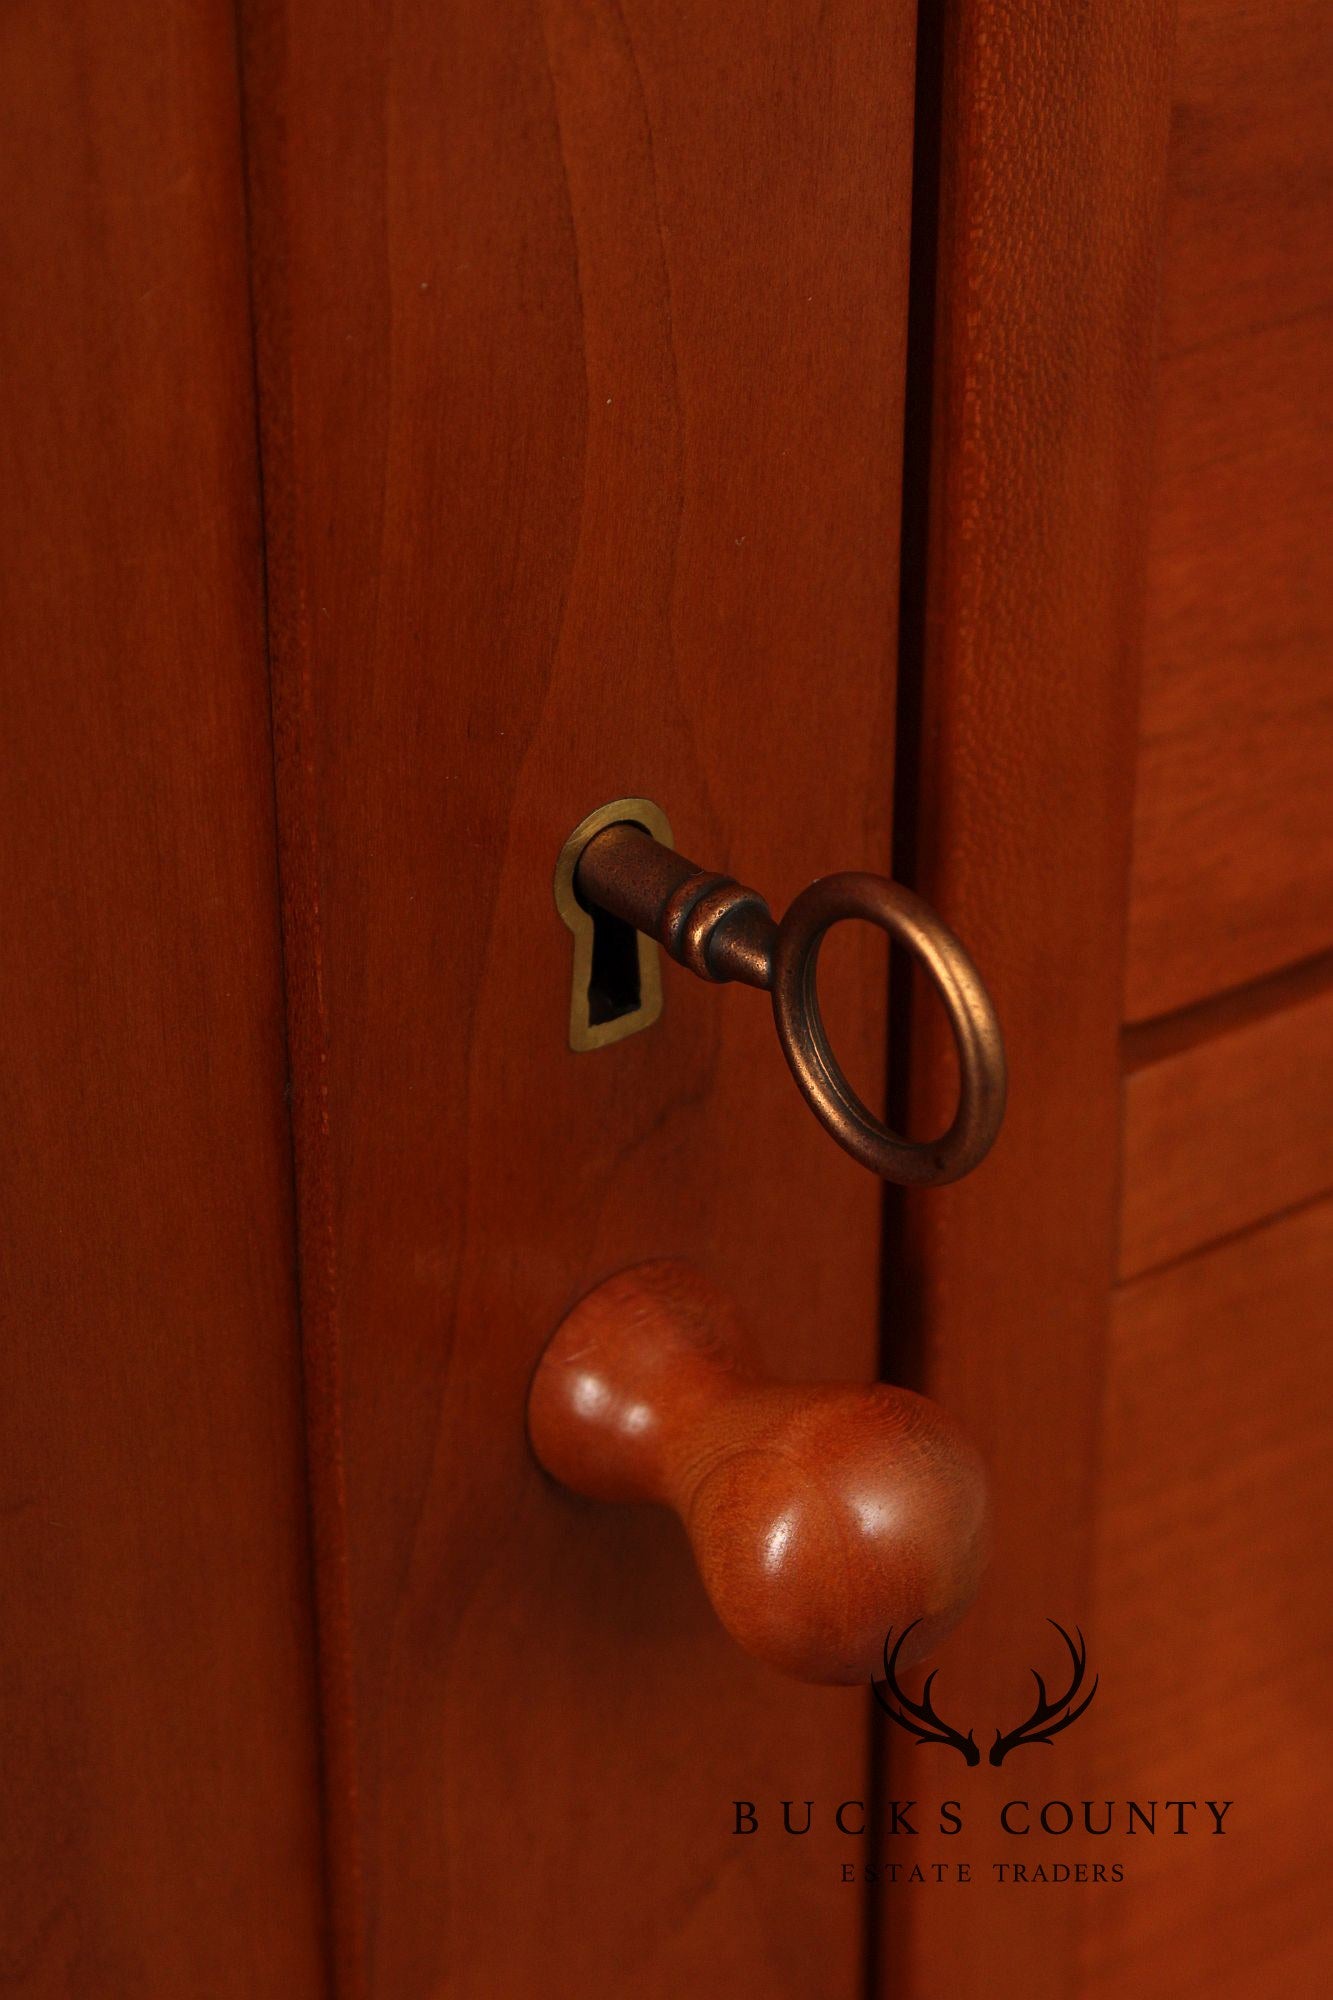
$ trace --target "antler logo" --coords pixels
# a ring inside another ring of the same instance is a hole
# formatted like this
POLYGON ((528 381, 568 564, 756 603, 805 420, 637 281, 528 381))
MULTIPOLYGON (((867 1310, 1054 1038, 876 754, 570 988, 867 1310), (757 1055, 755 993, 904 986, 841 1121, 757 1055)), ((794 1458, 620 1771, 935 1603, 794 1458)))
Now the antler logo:
POLYGON ((879 1705, 895 1724, 913 1737, 918 1744, 932 1742, 945 1745, 958 1751, 970 1767, 980 1763, 980 1754, 972 1730, 964 1737, 935 1713, 931 1697, 938 1670, 932 1670, 925 1682, 920 1703, 913 1702, 898 1685, 896 1674, 899 1653, 910 1634, 921 1621, 917 1619, 904 1629, 890 1653, 889 1642, 892 1637, 892 1627, 886 1637, 884 1648, 885 1683, 894 1700, 890 1702, 881 1691, 881 1683, 872 1681, 872 1688, 879 1705))
POLYGON ((1066 1630, 1054 1620, 1048 1620, 1064 1642, 1071 1657, 1072 1675, 1068 1691, 1054 1702, 1049 1701, 1043 1677, 1034 1669, 1030 1670, 1038 1691, 1038 1699, 1030 1717, 1008 1734, 997 1731, 989 1756, 991 1765, 999 1766, 1012 1749, 1031 1744, 1050 1744, 1056 1734, 1068 1727, 1085 1712, 1097 1691, 1100 1678, 1096 1676, 1087 1695, 1075 1706, 1086 1672, 1086 1644, 1080 1628, 1075 1627, 1078 1637, 1077 1647, 1066 1630))
MULTIPOLYGON (((1064 1642, 1070 1656, 1071 1674, 1068 1690, 1054 1701, 1050 1700, 1043 1677, 1035 1668, 1031 1670, 1039 1698, 1030 1716, 1007 1733, 997 1729, 988 1757, 991 1766, 1000 1766, 1012 1750, 1030 1745, 1046 1744, 1085 1713, 1097 1691, 1100 1677, 1095 1676, 1090 1690, 1079 1700, 1087 1668, 1087 1646, 1080 1628, 1076 1627, 1077 1643, 1057 1621, 1048 1620, 1064 1642)), ((919 1703, 912 1700, 897 1683, 897 1667, 900 1651, 920 1619, 905 1627, 890 1651, 891 1628, 884 1644, 884 1682, 871 1682, 875 1698, 887 1717, 918 1743, 937 1743, 956 1750, 970 1767, 981 1763, 972 1728, 965 1736, 937 1714, 931 1695, 938 1671, 933 1669, 926 1679, 919 1703)))

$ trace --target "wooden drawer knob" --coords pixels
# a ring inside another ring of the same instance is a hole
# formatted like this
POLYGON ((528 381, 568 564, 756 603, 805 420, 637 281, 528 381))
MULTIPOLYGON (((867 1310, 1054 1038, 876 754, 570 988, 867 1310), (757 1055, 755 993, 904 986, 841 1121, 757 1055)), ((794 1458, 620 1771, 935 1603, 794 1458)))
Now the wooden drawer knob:
POLYGON ((921 1657, 951 1629, 973 1598, 984 1562, 987 1514, 985 1478, 977 1455, 942 1409, 909 1391, 883 1384, 777 1384, 750 1364, 736 1309, 726 1295, 689 1266, 664 1260, 620 1273, 589 1294, 564 1319, 542 1357, 529 1394, 528 1426, 535 1455, 550 1474, 581 1495, 608 1502, 659 1502, 672 1506, 687 1530, 705 1587, 722 1624, 746 1650, 803 1681, 865 1683, 881 1670, 886 1634, 920 1621, 900 1660, 921 1657))

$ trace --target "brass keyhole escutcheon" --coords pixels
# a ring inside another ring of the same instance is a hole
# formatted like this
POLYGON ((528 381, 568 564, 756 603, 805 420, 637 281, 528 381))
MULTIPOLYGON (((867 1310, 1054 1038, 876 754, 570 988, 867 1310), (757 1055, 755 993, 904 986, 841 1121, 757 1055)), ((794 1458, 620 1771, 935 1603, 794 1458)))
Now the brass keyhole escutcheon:
POLYGON ((630 922, 580 898, 575 880, 578 863, 590 840, 614 825, 634 825, 669 849, 673 837, 667 816, 654 802, 634 796, 612 801, 585 817, 564 842, 557 861, 553 885, 557 911, 574 936, 568 1034, 570 1049, 580 1053, 607 1047, 653 1025, 661 1015, 663 1003, 658 943, 630 922))

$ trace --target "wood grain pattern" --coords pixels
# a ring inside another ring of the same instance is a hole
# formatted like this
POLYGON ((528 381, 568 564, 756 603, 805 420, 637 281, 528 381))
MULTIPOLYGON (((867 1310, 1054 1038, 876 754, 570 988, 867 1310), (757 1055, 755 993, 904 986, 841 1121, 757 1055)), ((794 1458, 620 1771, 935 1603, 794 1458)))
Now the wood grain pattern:
POLYGON ((1150 578, 1126 1007, 1129 1019, 1146 1019, 1308 957, 1333 943, 1333 818, 1326 775, 1333 764, 1333 578, 1327 524, 1333 500, 1333 282, 1325 249, 1333 219, 1333 44, 1318 0, 1282 0, 1275 7, 1190 0, 1182 7, 1168 209, 1156 477, 1151 517, 1150 578))
POLYGON ((1324 1527, 1329 1517, 1333 1435, 1328 1301, 1333 1295, 1333 1204, 1323 1202, 1120 1290, 1108 1353, 1094 1626, 1102 1684, 1084 1743, 1088 1796, 1234 1799, 1226 1838, 1125 1840, 1115 1849, 1128 1874, 1115 1894, 1085 1897, 1081 1992, 1093 2000, 1129 1992, 1154 2000, 1200 1990, 1241 1999, 1323 1991, 1333 1940, 1327 1893, 1326 1772, 1333 1741, 1326 1687, 1332 1633, 1324 1527))
MULTIPOLYGON (((1003 1023, 1010 1068, 1009 1113, 992 1155, 967 1182, 906 1200, 889 1312, 888 1372, 937 1398, 979 1443, 993 1476, 997 1547, 977 1604, 945 1658, 951 1705, 980 1718, 1013 1710, 1012 1671, 1049 1617, 1077 1620, 1089 1587, 1101 1344, 1114 1254, 1119 1089, 1118 1033, 1141 599, 1141 540, 1172 8, 1168 3, 1097 9, 1062 3, 1033 16, 977 0, 957 10, 943 47, 939 293, 931 339, 936 390, 923 658, 901 666, 921 679, 919 740, 902 758, 918 765, 913 882, 968 942, 1003 1023)), ((957 1894, 914 1893, 891 1907, 880 1991, 901 1996, 1067 1996, 1078 1945, 1071 1902, 1013 1895, 982 1879, 957 1894)), ((914 1013, 912 1130, 934 1127, 953 1089, 951 1052, 936 1013, 914 1013)), ((889 1746, 889 1795, 913 1796, 927 1752, 889 1746)), ((985 1767, 969 1774, 969 1798, 984 1817, 1009 1773, 985 1767)), ((912 1859, 949 1862, 957 1850, 923 1831, 912 1859)))
POLYGON ((0 215, 4 750, 0 758, 0 1049, 3 1336, 0 1340, 0 1590, 5 1614, 0 1899, 3 1985, 27 1996, 193 1995, 308 2000, 324 1991, 323 1904, 268 706, 234 32, 228 8, 128 0, 123 7, 10 5, 0 28, 0 128, 7 196, 0 215))
POLYGON ((1179 0, 1164 255, 1165 268, 1160 339, 1164 355, 1176 354, 1202 343, 1330 310, 1333 305, 1333 265, 1323 251, 1327 238, 1333 163, 1333 66, 1330 62, 1327 10, 1322 0, 1179 0))
POLYGON ((1126 1074, 1119 1274, 1126 1279, 1309 1200, 1333 1187, 1333 962, 1324 958, 1295 978, 1274 982, 1244 1004, 1209 1009, 1204 1035, 1187 1043, 1154 1029, 1128 1043, 1132 1066, 1126 1074))
POLYGON ((1150 582, 1125 1014, 1134 1021, 1165 1012, 1325 950, 1333 939, 1333 823, 1328 774, 1333 765, 1333 576, 1326 525, 1333 507, 1331 322, 1315 316, 1210 343, 1163 362, 1150 542, 1150 582))
MULTIPOLYGON (((289 850, 311 858, 319 919, 288 935, 296 1007, 317 1024, 294 1084, 308 1146, 300 1176, 330 1220, 322 1310, 343 1371, 355 1761, 333 1805, 365 1878, 365 1984, 388 2000, 450 1995, 726 1992, 852 1990, 862 1955, 860 1898, 830 1894, 823 1836, 738 1852, 730 1799, 864 1790, 865 1701, 790 1685, 745 1660, 718 1629, 670 1519, 599 1509, 559 1491, 530 1459, 522 1414, 531 1368, 565 1309, 598 1278, 630 1261, 683 1253, 752 1302, 773 1364, 817 1379, 874 1372, 879 1188, 820 1133, 791 1086, 761 998, 670 981, 660 1026, 593 1056, 568 1051, 569 937, 552 908, 551 873, 564 835, 594 805, 634 792, 663 804, 684 847, 763 883, 779 904, 824 868, 888 862, 912 47, 911 10, 799 1, 746 22, 704 4, 435 4, 256 0, 245 9, 273 634, 285 734, 279 784, 289 850)), ((848 1068, 867 1090, 882 1076, 883 975, 868 939, 834 955, 848 1068)))

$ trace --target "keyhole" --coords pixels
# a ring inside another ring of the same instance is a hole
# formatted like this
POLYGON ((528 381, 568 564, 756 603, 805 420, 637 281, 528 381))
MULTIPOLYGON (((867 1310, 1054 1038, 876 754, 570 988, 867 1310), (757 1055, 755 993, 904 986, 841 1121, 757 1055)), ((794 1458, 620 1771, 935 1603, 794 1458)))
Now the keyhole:
POLYGON ((621 919, 594 908, 589 911, 592 923, 591 966, 587 992, 588 1020, 591 1027, 596 1028, 637 1011, 641 1005, 638 934, 631 925, 621 919))
POLYGON ((556 908, 574 938, 568 1036, 571 1049, 585 1052, 608 1046, 652 1025, 661 1016, 662 1000, 657 943, 637 933, 630 923, 584 903, 574 886, 578 860, 586 844, 607 826, 631 821, 669 848, 672 836, 665 814, 650 800, 635 797, 613 801, 584 818, 565 841, 557 861, 553 885, 556 908))

